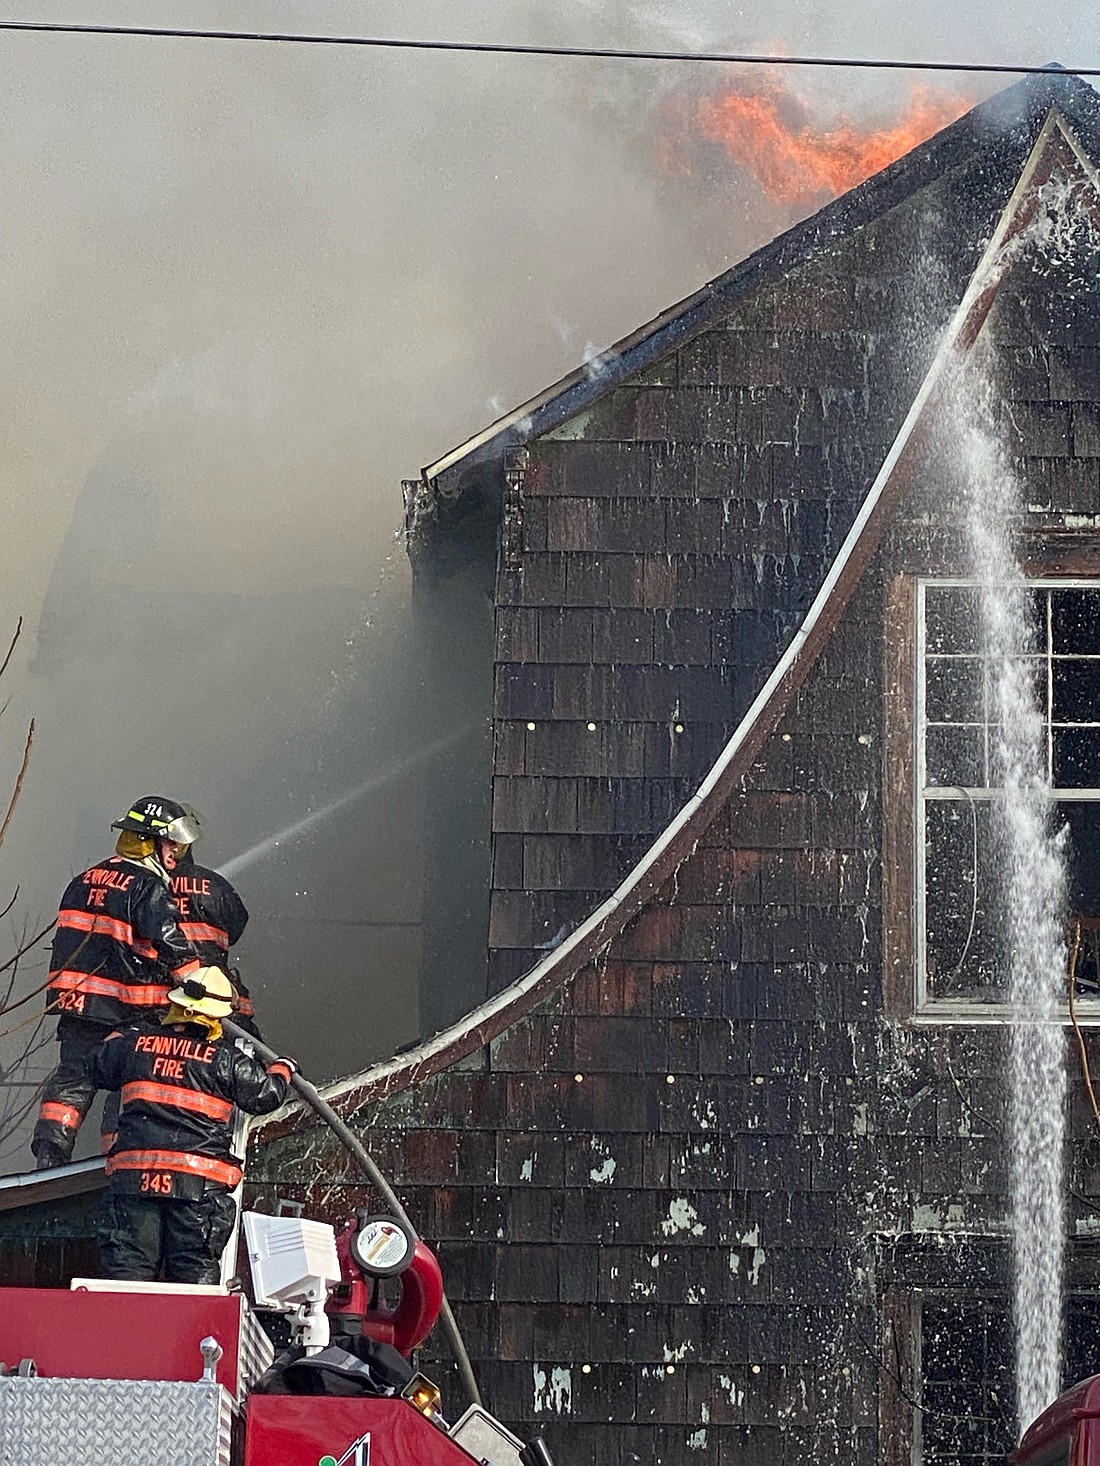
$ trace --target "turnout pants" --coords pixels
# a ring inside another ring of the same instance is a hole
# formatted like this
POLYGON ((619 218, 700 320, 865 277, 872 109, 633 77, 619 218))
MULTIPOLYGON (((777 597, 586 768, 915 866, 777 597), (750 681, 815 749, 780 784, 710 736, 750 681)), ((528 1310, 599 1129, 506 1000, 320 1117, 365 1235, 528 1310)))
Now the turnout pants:
POLYGON ((70 1159, 78 1131, 95 1095, 95 1090, 86 1072, 85 1061, 88 1054, 103 1041, 116 1025, 97 1022, 70 1014, 63 1014, 58 1017, 57 1038, 60 1045, 60 1062, 45 1082, 31 1149, 40 1162, 56 1165, 64 1164, 70 1159))
POLYGON ((233 1232, 236 1208, 232 1195, 222 1188, 211 1188, 199 1200, 160 1199, 109 1190, 103 1201, 99 1232, 100 1261, 104 1277, 115 1279, 206 1284, 219 1284, 221 1256, 233 1232))

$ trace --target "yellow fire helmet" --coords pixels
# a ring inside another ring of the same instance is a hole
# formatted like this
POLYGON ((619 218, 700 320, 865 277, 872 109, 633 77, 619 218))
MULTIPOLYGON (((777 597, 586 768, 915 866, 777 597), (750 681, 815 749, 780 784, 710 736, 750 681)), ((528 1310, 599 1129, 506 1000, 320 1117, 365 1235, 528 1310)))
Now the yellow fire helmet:
POLYGON ((194 1013, 217 1019, 228 1016, 233 1010, 233 990, 229 979, 221 969, 211 966, 194 972, 168 994, 169 1002, 186 1013, 194 1013))

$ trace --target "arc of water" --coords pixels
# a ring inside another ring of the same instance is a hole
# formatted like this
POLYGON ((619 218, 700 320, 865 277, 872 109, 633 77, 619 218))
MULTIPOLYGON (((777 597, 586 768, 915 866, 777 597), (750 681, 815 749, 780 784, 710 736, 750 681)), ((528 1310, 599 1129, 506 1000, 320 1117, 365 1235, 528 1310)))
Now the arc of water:
POLYGON ((346 792, 233 857, 219 867, 221 874, 231 879, 283 845, 296 839, 343 808, 388 783, 403 773, 427 761, 461 741, 478 724, 471 722, 407 754, 346 792))

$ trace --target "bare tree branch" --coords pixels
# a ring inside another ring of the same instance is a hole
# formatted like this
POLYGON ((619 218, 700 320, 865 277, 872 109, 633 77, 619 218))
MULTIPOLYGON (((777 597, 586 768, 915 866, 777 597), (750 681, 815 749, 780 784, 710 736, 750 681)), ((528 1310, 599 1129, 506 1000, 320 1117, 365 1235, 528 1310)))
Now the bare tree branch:
MULTIPOLYGON (((18 964, 19 960, 50 932, 56 926, 56 920, 45 927, 33 938, 22 946, 7 962, 0 966, 0 974, 18 964)), ((13 1003, 0 1009, 0 1014, 5 1014, 20 1006, 31 998, 42 992, 48 985, 49 979, 40 986, 13 1003)))
POLYGON ((0 679, 3 676, 9 664, 21 634, 23 623, 23 619, 21 615, 17 620, 17 624, 9 646, 8 650, 0 667, 0 679))
POLYGON ((12 796, 2 825, 0 825, 0 846, 2 846, 9 825, 20 796, 29 760, 35 729, 35 723, 32 718, 29 728, 20 769, 12 796))

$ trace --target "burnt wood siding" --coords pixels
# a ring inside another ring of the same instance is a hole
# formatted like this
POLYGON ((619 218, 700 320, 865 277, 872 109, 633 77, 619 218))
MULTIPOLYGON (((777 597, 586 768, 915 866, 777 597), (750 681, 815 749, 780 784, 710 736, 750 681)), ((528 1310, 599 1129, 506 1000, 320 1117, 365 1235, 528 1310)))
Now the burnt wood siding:
MULTIPOLYGON (((871 576, 764 759, 676 877, 597 965, 468 1063, 361 1115, 371 1145, 426 1235, 437 1243, 489 1406, 523 1432, 542 1425, 558 1459, 689 1463, 792 1462, 812 1457, 869 1464, 878 1458, 880 1301, 875 1280, 889 1261, 876 1239, 943 1228, 950 1208, 976 1226, 1001 1212, 1002 1171, 990 1096, 1002 1064, 999 1032, 906 1029, 883 1022, 880 971, 881 584, 871 576)), ((265 1193, 296 1194, 295 1183, 349 1174, 315 1133, 267 1146, 253 1169, 265 1193)), ((305 1195, 337 1212, 364 1199, 360 1188, 318 1183, 305 1195)))
MULTIPOLYGON (((920 1028, 884 1019, 881 958, 883 580, 871 573, 765 756, 672 882, 596 965, 469 1061, 359 1114, 354 1121, 440 1257, 489 1407, 522 1433, 543 1429, 558 1460, 721 1465, 821 1460, 867 1464, 901 1453, 910 1418, 883 1359, 885 1321, 915 1288, 1003 1286, 1004 1172, 1000 1096, 1005 1044, 1000 1028, 920 1028), (879 1413, 893 1408, 891 1435, 880 1436, 879 1413)), ((327 1215, 347 1214, 368 1195, 324 1139, 312 1132, 268 1144, 252 1164, 258 1195, 302 1196, 327 1215)), ((1074 1089, 1076 1215, 1088 1216, 1100 1194, 1098 1157, 1080 1084, 1074 1089)), ((446 1378, 452 1410, 459 1391, 441 1363, 429 1365, 446 1378)), ((1096 1268, 1078 1254, 1073 1267, 1090 1278, 1096 1268)))

